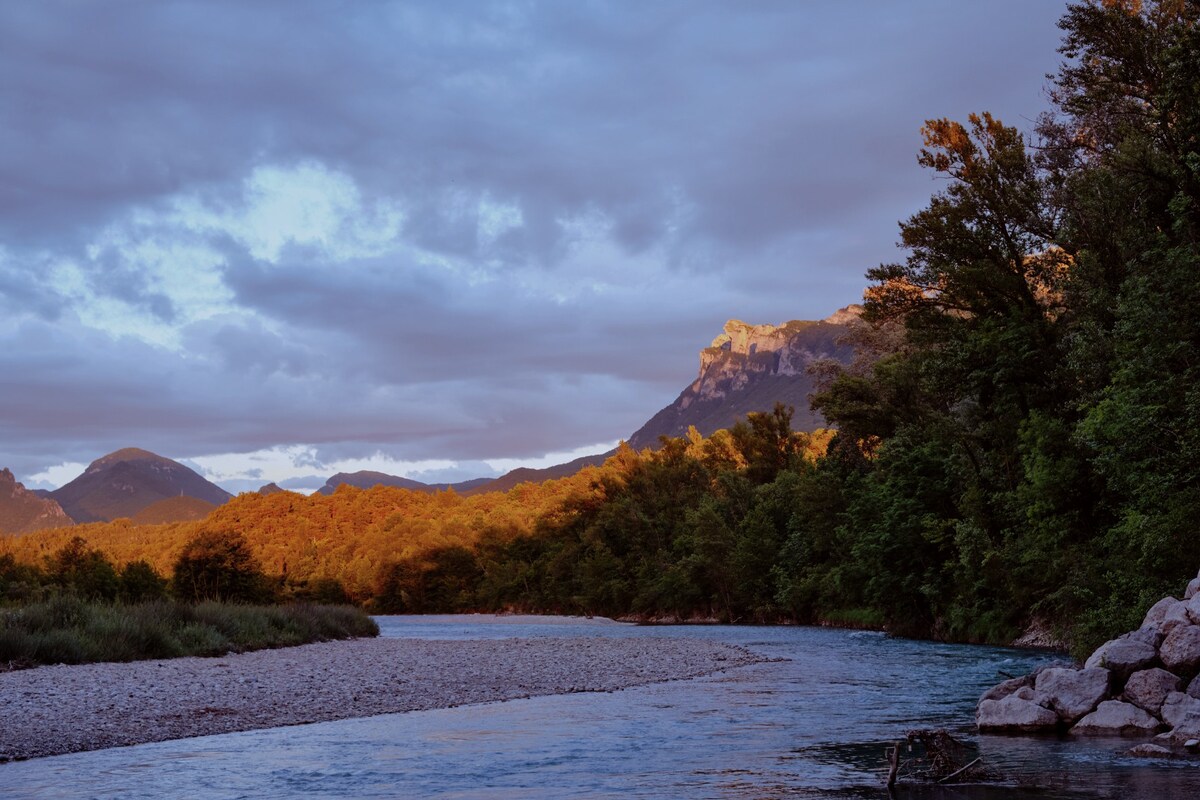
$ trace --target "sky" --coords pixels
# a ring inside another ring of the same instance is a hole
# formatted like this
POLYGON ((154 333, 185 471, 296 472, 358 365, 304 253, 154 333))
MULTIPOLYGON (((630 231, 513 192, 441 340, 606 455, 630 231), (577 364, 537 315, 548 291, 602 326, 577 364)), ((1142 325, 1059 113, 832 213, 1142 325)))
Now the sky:
POLYGON ((88 3, 0 2, 0 462, 30 487, 56 488, 106 452, 133 445, 182 461, 233 492, 272 482, 309 491, 334 472, 369 468, 431 482, 500 474, 517 465, 545 466, 610 448, 670 402, 695 378, 699 354, 731 317, 758 324, 821 318, 861 298, 867 268, 899 259, 897 223, 922 209, 940 183, 915 163, 923 120, 987 110, 1027 131, 1047 105, 1045 76, 1058 68, 1058 0, 779 2, 730 3, 695 0, 504 2, 338 2, 319 0, 88 3))

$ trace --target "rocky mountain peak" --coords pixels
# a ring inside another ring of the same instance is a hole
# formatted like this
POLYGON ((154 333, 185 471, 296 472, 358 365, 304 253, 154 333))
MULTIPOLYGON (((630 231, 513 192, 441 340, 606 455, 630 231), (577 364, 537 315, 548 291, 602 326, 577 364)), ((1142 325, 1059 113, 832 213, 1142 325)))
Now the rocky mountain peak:
POLYGON ((858 304, 850 304, 838 310, 822 321, 829 324, 840 325, 847 325, 854 324, 860 321, 864 309, 862 305, 858 304))
POLYGON ((636 448, 655 446, 659 435, 680 436, 693 424, 704 436, 730 426, 751 411, 768 412, 778 401, 795 408, 793 423, 797 429, 814 429, 824 423, 809 410, 808 396, 815 388, 808 368, 815 362, 826 358, 846 363, 853 357, 853 348, 843 341, 851 326, 857 324, 862 308, 852 304, 819 321, 792 320, 779 324, 752 324, 736 319, 729 320, 710 346, 700 350, 700 368, 696 380, 680 394, 674 403, 661 411, 630 437, 629 443, 636 448))
POLYGON ((25 533, 46 528, 60 527, 72 524, 71 518, 67 515, 59 504, 53 500, 41 497, 24 487, 22 483, 16 481, 14 474, 7 468, 1 468, 0 473, 0 533, 25 533))

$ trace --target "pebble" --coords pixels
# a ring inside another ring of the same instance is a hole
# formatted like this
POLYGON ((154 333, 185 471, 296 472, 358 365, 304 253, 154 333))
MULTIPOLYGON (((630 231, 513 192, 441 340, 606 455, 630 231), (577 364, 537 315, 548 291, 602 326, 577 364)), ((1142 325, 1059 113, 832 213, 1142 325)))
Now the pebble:
POLYGON ((0 762, 188 737, 573 692, 602 692, 663 681, 690 678, 766 660, 743 648, 702 640, 644 637, 441 641, 383 638, 329 642, 226 656, 220 660, 190 657, 163 661, 49 666, 0 674, 0 762))

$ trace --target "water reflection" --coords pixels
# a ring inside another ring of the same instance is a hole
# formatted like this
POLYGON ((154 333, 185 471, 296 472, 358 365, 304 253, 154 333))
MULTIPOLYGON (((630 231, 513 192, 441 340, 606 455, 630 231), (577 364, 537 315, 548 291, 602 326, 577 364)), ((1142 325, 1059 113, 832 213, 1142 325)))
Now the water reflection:
POLYGON ((1013 780, 1008 787, 900 788, 898 798, 978 798, 1058 797, 1178 800, 1200 796, 1200 772, 1189 762, 1146 762, 1121 755, 1129 743, 972 736, 971 723, 975 697, 1004 673, 1020 674, 1049 658, 1029 651, 921 643, 836 630, 803 628, 636 627, 603 621, 507 620, 500 624, 472 618, 380 618, 385 635, 430 638, 505 638, 515 636, 681 636, 721 639, 782 659, 705 678, 605 694, 576 694, 191 739, 0 765, 0 796, 45 798, 184 796, 202 798, 317 797, 556 798, 770 797, 883 798, 884 748, 913 727, 946 727, 975 741, 988 762, 1013 780))

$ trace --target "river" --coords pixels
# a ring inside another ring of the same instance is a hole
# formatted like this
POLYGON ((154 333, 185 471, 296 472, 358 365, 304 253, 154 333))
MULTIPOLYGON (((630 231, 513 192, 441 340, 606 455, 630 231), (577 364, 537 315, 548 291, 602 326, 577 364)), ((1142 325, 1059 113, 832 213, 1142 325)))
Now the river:
POLYGON ((1006 775, 1011 785, 985 788, 898 789, 899 798, 1090 798, 1180 800, 1200 797, 1200 762, 1152 761, 1125 756, 1130 741, 977 736, 971 723, 977 695, 1003 677, 1026 672, 1055 657, 1032 651, 893 639, 876 633, 802 627, 706 626, 643 627, 592 620, 462 617, 378 617, 384 636, 449 639, 555 636, 701 637, 739 644, 777 660, 694 680, 665 683, 610 693, 571 694, 156 743, 0 765, 0 797, 56 798, 506 798, 884 798, 885 746, 912 728, 944 727, 976 746, 988 765, 1006 775))

